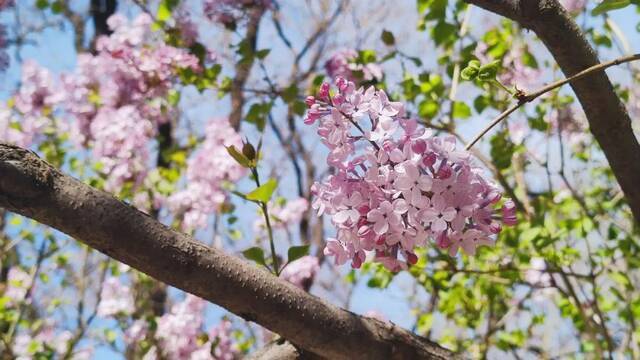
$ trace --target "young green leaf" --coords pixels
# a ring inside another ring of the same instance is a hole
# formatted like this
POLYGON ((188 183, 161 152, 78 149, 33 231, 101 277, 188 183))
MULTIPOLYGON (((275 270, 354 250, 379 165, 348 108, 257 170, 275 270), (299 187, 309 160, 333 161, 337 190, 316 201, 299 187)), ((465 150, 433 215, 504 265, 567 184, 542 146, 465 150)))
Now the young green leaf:
POLYGON ((257 263, 258 264, 266 266, 266 263, 264 255, 264 251, 259 247, 252 247, 242 252, 243 256, 248 259, 257 263))
POLYGON ((484 81, 494 80, 497 75, 500 65, 500 60, 495 60, 488 64, 482 66, 478 71, 478 79, 484 81))
POLYGON ((305 245, 301 246, 294 246, 289 248, 288 251, 288 263, 290 263, 304 256, 308 255, 309 251, 309 245, 305 245))
POLYGON ((251 165, 251 161, 244 155, 238 151, 235 147, 236 146, 230 145, 232 146, 226 147, 227 151, 238 163, 239 164, 245 167, 249 168, 251 165))
POLYGON ((631 0, 605 0, 598 4, 592 11, 592 15, 596 16, 604 13, 610 11, 623 8, 631 4, 631 0))
POLYGON ((393 46, 395 43, 395 38, 392 32, 385 30, 384 29, 381 35, 381 39, 385 45, 389 46, 393 46))
POLYGON ((471 60, 466 67, 462 70, 460 75, 463 80, 469 81, 475 79, 475 78, 478 74, 481 65, 479 61, 475 60, 471 60))
POLYGON ((246 198, 249 200, 262 202, 267 203, 271 198, 277 186, 277 181, 274 179, 270 179, 269 181, 254 190, 246 195, 246 198))

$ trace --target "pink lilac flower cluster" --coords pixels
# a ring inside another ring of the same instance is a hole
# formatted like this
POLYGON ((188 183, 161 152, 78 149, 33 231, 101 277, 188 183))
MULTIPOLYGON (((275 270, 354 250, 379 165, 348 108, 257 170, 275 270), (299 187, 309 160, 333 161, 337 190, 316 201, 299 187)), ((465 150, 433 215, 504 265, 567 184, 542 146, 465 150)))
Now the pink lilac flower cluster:
POLYGON ((102 171, 108 175, 107 190, 116 192, 127 181, 141 182, 144 177, 149 158, 149 142, 155 135, 157 126, 175 116, 176 109, 167 101, 167 96, 176 84, 181 69, 189 68, 195 71, 200 69, 198 59, 185 50, 166 45, 154 35, 151 29, 152 19, 146 14, 140 15, 131 22, 121 15, 117 14, 109 18, 108 23, 113 32, 111 36, 99 38, 96 45, 96 54, 79 54, 76 72, 62 77, 63 90, 67 95, 64 103, 66 112, 75 120, 74 137, 84 143, 93 144, 93 156, 104 165, 102 171))
POLYGON ((216 22, 228 27, 232 27, 246 16, 247 10, 254 7, 258 7, 269 8, 272 4, 272 0, 205 0, 203 6, 203 12, 210 21, 216 22))
MULTIPOLYGON (((516 86, 521 90, 531 90, 540 84, 542 71, 525 65, 523 61, 523 48, 518 46, 514 46, 505 54, 502 60, 502 67, 503 71, 498 75, 498 80, 503 84, 507 86, 516 86)), ((487 54, 488 47, 487 43, 479 42, 475 50, 474 55, 484 64, 493 61, 487 54)))
POLYGON ((61 93, 54 89, 53 78, 50 72, 33 61, 27 61, 23 64, 21 78, 21 85, 13 97, 13 107, 1 107, 0 112, 0 140, 15 144, 24 147, 29 147, 38 141, 47 126, 51 124, 50 116, 53 108, 63 100, 61 93))
MULTIPOLYGON (((48 318, 41 327, 34 334, 24 333, 19 333, 15 338, 12 350, 16 360, 30 360, 36 358, 43 358, 43 354, 53 350, 54 355, 48 355, 57 358, 62 358, 67 352, 69 341, 73 340, 73 333, 68 330, 59 330, 60 327, 50 320, 48 318), (40 357, 33 355, 40 354, 40 357)), ((91 359, 93 356, 93 348, 89 347, 85 347, 77 349, 73 352, 73 358, 78 360, 91 359)))
MULTIPOLYGON (((274 229, 285 229, 292 225, 299 223, 309 207, 308 201, 304 198, 298 198, 296 199, 287 201, 284 205, 271 202, 269 204, 269 212, 272 221, 271 224, 274 229)), ((254 223, 254 228, 257 232, 266 229, 263 216, 259 216, 254 223)))
POLYGON ((157 319, 157 325, 156 336, 163 354, 168 358, 173 359, 188 359, 193 352, 199 349, 197 338, 200 333, 203 325, 204 319, 203 313, 206 303, 203 299, 197 297, 189 294, 182 302, 176 304, 172 307, 170 312, 157 319))
MULTIPOLYGON (((195 296, 188 294, 183 301, 174 305, 170 312, 157 319, 157 329, 155 335, 159 347, 152 347, 145 355, 143 359, 152 360, 163 358, 179 360, 231 360, 239 358, 240 351, 238 346, 231 336, 232 325, 229 320, 224 319, 209 331, 208 342, 202 343, 199 340, 203 334, 205 301, 195 296)), ((141 341, 148 335, 149 325, 146 319, 139 319, 134 321, 124 335, 125 344, 135 344, 141 341)))
POLYGON ((199 149, 188 161, 187 168, 187 187, 171 196, 167 200, 168 208, 177 216, 182 217, 182 229, 189 230, 206 227, 208 216, 217 211, 227 198, 227 193, 222 189, 225 181, 235 182, 245 175, 246 169, 241 166, 228 154, 226 147, 231 146, 242 149, 242 140, 239 134, 232 128, 227 119, 214 119, 207 125, 205 138, 199 149))
POLYGON ((8 272, 7 277, 7 286, 3 295, 9 299, 9 305, 14 305, 25 300, 26 296, 32 280, 30 275, 19 267, 11 267, 8 272))
POLYGON ((482 177, 480 169, 474 166, 470 153, 457 149, 454 137, 433 137, 414 120, 406 118, 403 104, 390 101, 385 92, 372 87, 356 89, 355 84, 339 77, 336 81, 337 92, 331 96, 329 83, 322 84, 317 98, 312 96, 305 99, 309 109, 305 124, 319 123, 318 134, 330 151, 326 162, 334 168, 334 173, 325 180, 312 186, 314 197, 313 208, 318 210, 319 215, 328 214, 337 229, 337 236, 328 240, 325 250, 326 255, 334 256, 336 264, 342 264, 349 260, 354 268, 360 267, 368 252, 391 271, 397 271, 417 262, 415 247, 427 246, 427 239, 434 239, 439 248, 446 249, 453 257, 461 247, 467 254, 474 254, 477 246, 493 244, 491 236, 501 232, 501 222, 508 225, 515 224, 515 208, 510 200, 502 206, 503 215, 499 214, 501 193, 496 186, 482 177), (355 147, 358 142, 365 143, 364 147, 355 147), (367 130, 363 127, 366 122, 371 123, 367 130))
POLYGON ((124 333, 123 339, 126 345, 131 345, 136 344, 143 340, 146 336, 148 332, 149 328, 148 322, 144 319, 137 319, 130 325, 124 333))
POLYGON ((314 256, 305 256, 288 264, 281 273, 280 276, 285 280, 300 288, 308 291, 314 279, 320 268, 319 259, 314 256))
POLYGON ((133 313, 134 309, 134 299, 130 287, 122 283, 118 277, 108 277, 104 282, 101 291, 101 297, 97 309, 97 315, 103 317, 112 317, 121 314, 125 315, 133 313))
POLYGON ((358 57, 358 53, 352 49, 347 49, 336 52, 325 64, 325 69, 330 78, 334 79, 338 77, 341 77, 349 81, 357 82, 354 72, 362 72, 362 80, 367 81, 380 81, 383 77, 382 69, 380 65, 373 63, 369 63, 364 65, 355 63, 354 60, 358 57))
POLYGON ((240 358, 240 352, 237 344, 232 337, 232 324, 228 319, 223 319, 218 325, 210 330, 209 337, 209 341, 202 345, 199 350, 192 353, 189 359, 192 360, 232 360, 240 358), (214 344, 215 344, 212 355, 211 349, 214 344))

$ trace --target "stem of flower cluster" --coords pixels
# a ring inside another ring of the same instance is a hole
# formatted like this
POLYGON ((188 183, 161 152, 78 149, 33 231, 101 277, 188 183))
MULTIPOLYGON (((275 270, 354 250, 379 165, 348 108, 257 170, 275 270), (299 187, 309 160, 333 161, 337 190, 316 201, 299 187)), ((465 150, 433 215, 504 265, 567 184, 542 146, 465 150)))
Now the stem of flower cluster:
MULTIPOLYGON (((270 245, 271 254, 274 272, 276 276, 279 276, 280 270, 274 243, 273 231, 268 210, 268 205, 266 202, 260 201, 260 207, 263 213, 268 234, 270 245)), ((261 186, 257 169, 254 166, 251 170, 253 176, 257 187, 261 186)))

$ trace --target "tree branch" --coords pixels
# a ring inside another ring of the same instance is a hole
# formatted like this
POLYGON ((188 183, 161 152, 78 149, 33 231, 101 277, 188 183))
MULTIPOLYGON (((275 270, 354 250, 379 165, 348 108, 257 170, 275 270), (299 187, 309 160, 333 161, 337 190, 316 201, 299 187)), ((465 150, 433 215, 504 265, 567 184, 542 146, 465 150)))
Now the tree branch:
POLYGON ((281 335, 300 348, 319 356, 334 359, 448 359, 454 357, 452 353, 436 344, 391 324, 359 316, 334 306, 305 292, 282 280, 237 258, 195 241, 187 235, 174 231, 154 219, 104 192, 95 189, 62 173, 29 151, 15 146, 0 143, 0 207, 28 217, 59 230, 97 250, 161 281, 220 305, 247 320, 253 321, 281 335))
MULTIPOLYGON (((616 94, 608 77, 604 72, 599 72, 570 84, 582 106, 589 122, 591 131, 601 147, 626 197, 636 222, 640 223, 640 164, 637 160, 640 148, 631 127, 631 120, 622 102, 616 94)), ((465 0, 468 2, 518 22, 524 27, 533 30, 549 50, 567 78, 599 63, 596 53, 571 17, 557 0, 465 0)))

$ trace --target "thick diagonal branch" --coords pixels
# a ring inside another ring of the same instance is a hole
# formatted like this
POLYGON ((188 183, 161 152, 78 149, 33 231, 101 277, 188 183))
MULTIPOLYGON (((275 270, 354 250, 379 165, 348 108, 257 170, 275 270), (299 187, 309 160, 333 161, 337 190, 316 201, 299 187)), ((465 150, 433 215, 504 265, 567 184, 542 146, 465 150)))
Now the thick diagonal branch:
MULTIPOLYGON (((603 151, 624 193, 636 221, 640 224, 640 162, 637 158, 640 154, 640 146, 632 131, 631 120, 621 100, 616 94, 606 73, 601 72, 571 83, 573 89, 584 110, 590 125, 590 129, 603 151)), ((518 22, 524 27, 533 30, 546 46, 567 78, 599 63, 596 53, 571 17, 556 0, 466 0, 468 2, 518 22)))
POLYGON ((281 335, 306 352, 332 359, 416 359, 420 358, 447 359, 452 357, 451 353, 435 344, 398 327, 375 320, 358 316, 329 304, 256 267, 216 249, 211 248, 165 226, 150 217, 104 192, 95 189, 60 172, 31 152, 11 145, 0 144, 0 207, 28 217, 59 230, 115 259, 166 283, 215 303, 244 318, 255 322, 281 335))

